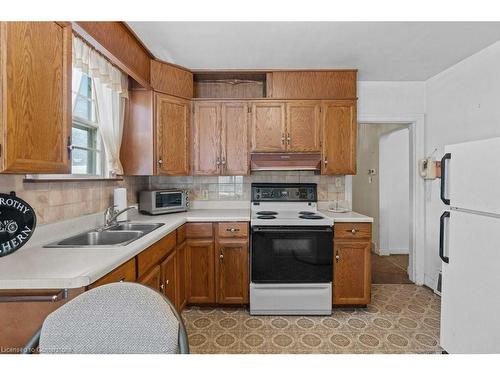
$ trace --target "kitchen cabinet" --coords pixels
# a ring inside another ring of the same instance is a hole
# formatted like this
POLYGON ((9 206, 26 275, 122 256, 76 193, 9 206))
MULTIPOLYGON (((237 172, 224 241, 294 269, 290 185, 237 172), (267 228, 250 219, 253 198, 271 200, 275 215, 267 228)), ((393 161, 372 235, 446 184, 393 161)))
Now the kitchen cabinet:
POLYGON ((320 151, 320 114, 321 104, 317 101, 301 101, 299 102, 288 102, 286 106, 286 127, 287 131, 286 138, 287 138, 286 147, 288 151, 310 152, 315 151, 320 151))
POLYGON ((136 259, 132 257, 132 259, 123 264, 110 272, 93 283, 86 288, 90 289, 110 283, 123 281, 130 282, 136 282, 136 259))
POLYGON ((216 303, 215 293, 214 244, 213 238, 188 238, 187 243, 188 275, 188 302, 193 303, 216 303))
POLYGON ((244 304, 248 303, 249 287, 249 262, 248 239, 219 239, 216 245, 216 261, 215 265, 217 297, 217 303, 224 304, 244 304))
POLYGON ((161 278, 160 289, 164 294, 176 307, 178 306, 177 299, 177 293, 176 276, 177 272, 176 268, 177 266, 177 254, 175 250, 161 263, 161 278))
POLYGON ((189 297, 188 302, 193 303, 248 304, 249 273, 248 222, 222 222, 220 223, 188 223, 186 232, 187 240, 189 297))
POLYGON ((352 175, 356 174, 356 136, 357 131, 356 104, 356 100, 336 100, 323 102, 321 111, 322 113, 322 158, 321 173, 327 175, 352 175))
POLYGON ((158 265, 148 272, 142 277, 138 280, 139 283, 158 291, 161 291, 161 282, 162 284, 161 275, 161 267, 158 265))
POLYGON ((71 167, 68 147, 71 143, 71 67, 72 29, 70 23, 48 22, 1 22, 0 28, 0 172, 11 173, 70 173, 71 167))
POLYGON ((243 102, 204 102, 195 102, 194 111, 193 148, 193 174, 198 175, 247 175, 249 171, 248 142, 248 104, 243 102))
POLYGON ((286 139, 286 112, 285 103, 281 102, 268 102, 263 101, 259 102, 255 102, 251 104, 251 152, 263 152, 284 151, 286 148, 285 137, 286 139))
POLYGON ((151 60, 151 85, 155 91, 167 94, 190 99, 193 97, 193 74, 189 70, 167 63, 161 61, 151 60))
POLYGON ((251 108, 252 116, 252 152, 272 152, 277 151, 300 152, 309 152, 320 151, 320 141, 321 119, 320 115, 321 105, 321 101, 289 101, 285 102, 264 102, 254 103, 251 108))
POLYGON ((156 122, 157 149, 157 174, 162 175, 185 175, 189 174, 190 168, 189 151, 190 153, 190 102, 186 100, 172 97, 163 94, 155 93, 155 100, 156 122))
POLYGON ((177 278, 176 282, 177 288, 177 307, 178 311, 182 311, 187 303, 188 294, 187 279, 187 251, 186 242, 182 242, 176 249, 177 257, 177 278))
POLYGON ((371 223, 336 223, 334 227, 333 272, 334 277, 333 284, 333 305, 365 305, 370 303, 371 299, 371 223))
POLYGON ((267 95, 269 98, 282 99, 355 99, 357 95, 356 93, 357 79, 357 70, 351 69, 344 69, 342 70, 304 71, 275 71, 267 73, 266 84, 267 82, 267 95))
POLYGON ((129 91, 129 117, 124 126, 120 157, 124 170, 124 175, 190 175, 191 123, 191 102, 187 100, 148 90, 135 89, 129 91))

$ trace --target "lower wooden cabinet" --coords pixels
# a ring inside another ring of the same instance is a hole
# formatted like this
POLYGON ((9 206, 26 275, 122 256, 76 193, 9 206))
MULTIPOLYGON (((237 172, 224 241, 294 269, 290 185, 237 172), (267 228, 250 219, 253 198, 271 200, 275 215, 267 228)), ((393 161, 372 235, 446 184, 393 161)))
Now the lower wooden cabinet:
POLYGON ((182 242, 176 249, 177 257, 177 279, 176 283, 177 289, 177 307, 178 311, 182 311, 187 303, 188 292, 187 287, 187 251, 186 242, 182 242))
POLYGON ((160 289, 171 302, 177 307, 177 301, 176 270, 176 251, 173 251, 161 264, 161 280, 160 289))
POLYGON ((249 281, 248 222, 222 222, 212 224, 210 229, 206 223, 188 223, 186 231, 187 237, 188 288, 189 292, 188 303, 248 304, 249 281))
POLYGON ((236 240, 222 240, 218 242, 216 250, 217 253, 215 265, 216 283, 216 291, 217 303, 226 304, 244 304, 248 303, 249 285, 249 277, 248 264, 249 260, 248 243, 248 239, 240 239, 236 240))
MULTIPOLYGON (((335 228, 333 267, 334 278, 333 283, 333 305, 365 305, 370 303, 371 299, 371 239, 350 239, 338 238, 344 235, 339 233, 337 228, 335 228)), ((345 225, 340 226, 345 231, 345 225)))
POLYGON ((213 238, 188 238, 187 243, 188 275, 188 301, 191 303, 216 303, 215 288, 214 265, 214 243, 213 238))
POLYGON ((161 281, 161 269, 159 265, 157 265, 150 271, 138 280, 139 283, 149 287, 158 291, 160 291, 161 281))

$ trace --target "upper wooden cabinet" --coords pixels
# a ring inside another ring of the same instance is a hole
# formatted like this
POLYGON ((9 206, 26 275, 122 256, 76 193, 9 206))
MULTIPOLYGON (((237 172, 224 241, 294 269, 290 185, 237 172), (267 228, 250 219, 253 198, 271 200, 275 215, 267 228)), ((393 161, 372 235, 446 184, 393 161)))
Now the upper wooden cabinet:
POLYGON ((321 106, 320 102, 288 102, 286 108, 287 150, 292 151, 300 151, 304 152, 313 151, 320 151, 320 112, 321 106))
POLYGON ((286 128, 285 103, 279 102, 263 102, 252 102, 251 109, 251 150, 255 152, 263 152, 284 151, 286 148, 286 128))
POLYGON ((275 71, 267 74, 267 97, 278 99, 356 99, 356 82, 357 70, 333 70, 331 71, 275 71))
POLYGON ((281 151, 300 152, 305 152, 320 151, 320 119, 321 101, 288 101, 286 102, 256 102, 252 104, 252 152, 277 152, 281 151))
POLYGON ((71 58, 72 32, 70 24, 53 22, 2 22, 0 28, 0 172, 21 173, 70 173, 71 165, 68 153, 69 138, 71 133, 71 58))
POLYGON ((163 175, 185 175, 189 174, 190 168, 190 111, 191 105, 188 101, 156 93, 155 98, 156 125, 157 145, 157 173, 163 175))
POLYGON ((198 175, 245 175, 249 173, 248 143, 248 104, 243 102, 218 102, 204 101, 195 103, 194 111, 193 148, 193 174, 198 175))
POLYGON ((193 98, 193 74, 188 70, 166 63, 154 60, 151 60, 151 85, 154 90, 171 95, 186 98, 193 98))
POLYGON ((131 90, 129 94, 129 118, 124 127, 121 151, 121 159, 125 175, 186 175, 190 173, 191 123, 191 102, 187 100, 158 93, 148 90, 131 90))
POLYGON ((322 106, 322 155, 323 159, 321 169, 321 174, 333 175, 356 174, 356 135, 357 131, 356 104, 356 100, 337 100, 324 102, 322 106))

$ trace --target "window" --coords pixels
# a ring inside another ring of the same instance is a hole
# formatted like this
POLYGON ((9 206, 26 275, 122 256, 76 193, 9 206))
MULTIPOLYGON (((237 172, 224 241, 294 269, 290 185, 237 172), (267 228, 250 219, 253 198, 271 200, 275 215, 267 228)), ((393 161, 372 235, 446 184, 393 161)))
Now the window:
POLYGON ((72 174, 81 175, 102 176, 104 156, 103 155, 101 138, 99 134, 99 125, 96 102, 92 79, 87 75, 74 70, 73 75, 77 77, 73 81, 73 87, 72 138, 72 174))

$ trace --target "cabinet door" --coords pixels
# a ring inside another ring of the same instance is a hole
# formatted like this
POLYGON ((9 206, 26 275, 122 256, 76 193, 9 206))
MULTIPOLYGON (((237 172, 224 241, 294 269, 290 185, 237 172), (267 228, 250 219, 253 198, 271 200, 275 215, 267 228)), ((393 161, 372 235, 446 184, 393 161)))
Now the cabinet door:
POLYGON ((133 258, 128 261, 117 268, 113 270, 106 275, 97 280, 93 283, 87 286, 87 289, 91 289, 100 286, 111 283, 124 281, 127 282, 136 282, 136 260, 137 259, 133 258))
POLYGON ((157 93, 155 96, 156 130, 157 136, 156 154, 157 164, 157 174, 166 175, 185 175, 189 174, 190 164, 189 158, 190 150, 190 101, 180 99, 157 93))
POLYGON ((220 172, 220 103, 214 102, 196 102, 194 109, 193 149, 193 173, 196 175, 218 175, 220 172))
POLYGON ((334 275, 333 298, 334 305, 357 304, 366 304, 370 303, 371 287, 371 256, 370 251, 371 243, 367 241, 338 240, 334 242, 334 260, 333 271, 334 275))
POLYGON ((158 291, 160 291, 161 283, 161 267, 157 264, 152 270, 147 273, 138 281, 139 283, 154 289, 158 291))
POLYGON ((161 281, 160 288, 168 299, 177 307, 177 301, 176 278, 176 251, 173 251, 161 264, 161 281))
POLYGON ((214 258, 214 247, 213 239, 187 239, 188 271, 188 302, 193 303, 215 303, 216 300, 215 295, 214 258))
POLYGON ((356 102, 352 100, 325 101, 322 108, 322 150, 323 156, 322 169, 321 173, 329 175, 356 174, 356 135, 357 131, 356 108, 356 102))
POLYGON ((228 304, 244 304, 248 303, 249 284, 248 260, 249 256, 248 251, 248 240, 226 240, 218 242, 216 249, 216 271, 217 284, 216 288, 217 294, 217 303, 228 304))
POLYGON ((290 151, 300 151, 304 152, 313 151, 320 151, 320 102, 292 102, 287 104, 287 149, 290 151))
POLYGON ((285 103, 269 102, 259 102, 257 103, 253 103, 251 111, 252 113, 251 129, 252 135, 252 151, 256 152, 277 151, 282 151, 286 149, 285 140, 286 125, 285 120, 285 103))
POLYGON ((221 134, 222 168, 221 173, 224 175, 249 175, 248 140, 248 103, 243 103, 229 102, 221 104, 221 113, 222 119, 221 134))
POLYGON ((0 148, 0 172, 29 173, 70 173, 71 167, 68 152, 69 138, 71 134, 71 62, 72 34, 70 25, 53 22, 3 22, 0 26, 0 83, 0 148))
POLYGON ((184 308, 187 302, 187 282, 186 278, 187 258, 186 243, 184 242, 176 248, 177 255, 177 279, 176 283, 177 287, 177 308, 179 312, 184 308))

